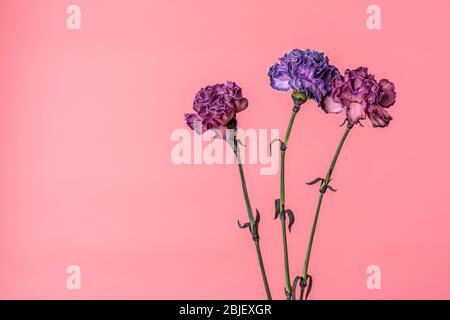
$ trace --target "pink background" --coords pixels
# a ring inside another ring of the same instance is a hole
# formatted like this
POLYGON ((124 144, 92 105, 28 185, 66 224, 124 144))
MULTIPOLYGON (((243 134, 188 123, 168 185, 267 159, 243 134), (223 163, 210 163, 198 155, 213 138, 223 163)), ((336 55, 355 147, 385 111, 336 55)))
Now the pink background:
MULTIPOLYGON (((299 1, 218 1, 4 0, 0 7, 0 298, 207 298, 265 298, 255 254, 248 232, 236 228, 236 219, 247 219, 236 166, 230 165, 174 165, 171 161, 171 132, 184 127, 183 112, 189 112, 195 92, 206 84, 233 80, 242 86, 251 106, 238 117, 241 128, 280 128, 283 134, 290 114, 290 95, 274 91, 268 84, 267 69, 283 53, 295 47, 323 50, 341 70, 366 65, 375 76, 395 81, 399 100, 390 110, 395 120, 388 129, 358 128, 352 131, 336 168, 333 185, 340 191, 326 195, 314 245, 310 270, 315 281, 311 299, 450 298, 449 125, 450 108, 447 101, 450 48, 448 42, 449 1, 415 2, 376 0, 381 9, 382 29, 371 31, 366 28, 366 9, 373 1, 299 1), (71 3, 82 7, 82 30, 70 32, 66 27, 66 8, 71 3), (366 289, 366 268, 373 263, 382 269, 382 290, 366 289), (82 290, 66 289, 66 266, 73 264, 81 266, 82 290)), ((300 274, 318 190, 303 183, 325 173, 342 131, 342 115, 326 116, 310 102, 302 110, 293 129, 287 160, 287 205, 296 212, 297 221, 289 238, 292 276, 300 274)), ((260 176, 258 164, 245 166, 252 204, 262 212, 261 244, 274 297, 283 298, 283 278, 280 224, 273 219, 273 201, 278 193, 278 176, 260 176)))

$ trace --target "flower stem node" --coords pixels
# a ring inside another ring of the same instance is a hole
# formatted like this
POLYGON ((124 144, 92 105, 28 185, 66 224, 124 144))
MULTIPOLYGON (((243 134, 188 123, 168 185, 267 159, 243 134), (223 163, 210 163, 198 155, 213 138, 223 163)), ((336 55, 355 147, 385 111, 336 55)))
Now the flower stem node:
POLYGON ((252 224, 249 222, 242 224, 241 223, 239 220, 237 221, 238 225, 238 227, 243 229, 248 228, 252 236, 253 241, 258 241, 259 239, 259 235, 258 228, 260 220, 260 214, 257 208, 256 210, 256 216, 254 220, 253 224, 252 224))
POLYGON ((303 299, 306 287, 306 293, 305 300, 307 300, 311 291, 313 282, 312 276, 308 275, 307 274, 306 278, 298 276, 294 279, 292 286, 292 290, 291 295, 293 300, 297 300, 296 297, 296 293, 297 287, 299 284, 300 288, 300 300, 304 300, 303 299))
POLYGON ((327 182, 325 179, 321 178, 317 178, 305 184, 309 185, 313 185, 319 182, 321 182, 321 184, 319 190, 320 193, 323 194, 329 189, 330 190, 333 192, 335 192, 338 190, 329 185, 329 183, 331 180, 327 182))
POLYGON ((280 148, 281 152, 285 152, 287 149, 287 145, 280 139, 275 139, 273 140, 272 140, 269 146, 270 156, 272 156, 272 147, 273 143, 278 142, 280 142, 280 148))
POLYGON ((289 220, 288 229, 290 233, 295 220, 295 216, 292 210, 290 209, 284 209, 284 207, 281 207, 280 204, 280 199, 276 199, 275 202, 275 215, 274 219, 276 219, 279 217, 281 221, 285 221, 286 219, 286 215, 288 216, 289 220))
POLYGON ((292 300, 292 296, 293 298, 292 294, 293 294, 291 289, 291 291, 287 290, 289 289, 284 288, 285 295, 287 298, 287 300, 292 300))

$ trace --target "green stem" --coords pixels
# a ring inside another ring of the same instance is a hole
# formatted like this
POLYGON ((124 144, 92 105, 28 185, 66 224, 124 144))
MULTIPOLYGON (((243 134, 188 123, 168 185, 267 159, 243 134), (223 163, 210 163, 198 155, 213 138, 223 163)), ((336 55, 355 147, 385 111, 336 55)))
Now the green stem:
MULTIPOLYGON (((235 143, 230 143, 236 155, 237 160, 238 164, 241 182, 249 220, 252 235, 257 235, 257 231, 255 228, 255 221, 251 206, 249 197, 243 168, 240 155, 239 147, 237 142, 233 142, 235 143)), ((253 239, 258 257, 258 261, 261 272, 266 293, 268 300, 272 300, 267 278, 263 261, 260 247, 259 242, 259 237, 254 236, 253 239)))
POLYGON ((261 271, 261 273, 263 280, 264 285, 266 294, 268 300, 272 300, 271 294, 267 278, 265 270, 263 261, 260 247, 259 242, 259 240, 254 240, 255 247, 257 252, 259 266, 261 271))
MULTIPOLYGON (((285 208, 285 155, 288 143, 295 117, 298 111, 298 107, 294 107, 290 119, 281 150, 280 187, 280 206, 282 212, 285 208)), ((283 246, 284 264, 285 278, 285 290, 286 300, 291 300, 291 292, 292 290, 290 276, 289 265, 288 248, 286 230, 285 215, 281 215, 280 219, 281 221, 282 232, 283 246)))
MULTIPOLYGON (((315 213, 315 215, 309 241, 305 258, 303 271, 302 278, 305 284, 308 276, 308 269, 313 242, 317 224, 324 194, 328 188, 328 185, 331 179, 331 176, 336 164, 338 158, 344 143, 353 125, 348 125, 340 142, 336 150, 332 161, 328 170, 327 174, 320 187, 320 193, 315 213)), ((303 285, 301 288, 301 292, 300 299, 303 300, 305 286, 303 285)))

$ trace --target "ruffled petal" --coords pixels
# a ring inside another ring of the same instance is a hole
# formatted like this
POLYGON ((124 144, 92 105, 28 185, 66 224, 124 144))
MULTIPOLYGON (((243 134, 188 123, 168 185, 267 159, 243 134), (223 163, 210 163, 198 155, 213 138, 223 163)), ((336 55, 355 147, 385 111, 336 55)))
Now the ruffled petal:
POLYGON ((289 82, 290 78, 286 66, 284 66, 277 64, 275 64, 270 67, 268 75, 269 75, 270 79, 270 85, 275 89, 282 91, 288 91, 290 87, 289 82))
POLYGON ((240 112, 244 110, 248 107, 248 100, 245 98, 240 98, 242 99, 238 99, 234 100, 234 102, 236 113, 240 112))
POLYGON ((386 79, 382 79, 379 83, 379 85, 378 104, 382 106, 383 107, 387 108, 391 106, 395 103, 396 97, 395 84, 386 79))
POLYGON ((384 127, 388 126, 390 122, 393 118, 389 114, 382 106, 378 105, 373 105, 366 108, 366 112, 369 118, 372 123, 373 127, 384 127))
POLYGON ((184 115, 186 124, 193 130, 200 134, 204 132, 203 131, 202 127, 203 127, 201 118, 198 114, 194 113, 189 113, 191 114, 186 114, 184 115))
POLYGON ((345 108, 341 103, 334 101, 334 100, 331 95, 327 95, 323 100, 321 106, 322 109, 327 113, 334 113, 336 114, 341 112, 345 108))
POLYGON ((365 107, 363 104, 359 103, 351 103, 347 109, 347 117, 348 121, 352 124, 356 124, 361 120, 365 119, 366 117, 365 111, 365 107))

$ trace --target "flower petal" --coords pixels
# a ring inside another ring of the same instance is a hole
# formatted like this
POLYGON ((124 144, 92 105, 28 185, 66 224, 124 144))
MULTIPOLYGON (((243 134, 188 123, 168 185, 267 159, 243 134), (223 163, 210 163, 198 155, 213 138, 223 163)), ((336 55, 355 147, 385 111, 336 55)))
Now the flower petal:
POLYGON ((282 65, 276 64, 275 64, 270 67, 268 75, 269 75, 270 79, 270 85, 275 89, 283 91, 286 91, 290 89, 289 82, 290 78, 288 72, 287 67, 282 65))
POLYGON ((188 126, 193 130, 200 134, 203 132, 202 125, 202 121, 201 117, 197 114, 196 113, 193 113, 189 114, 185 114, 185 121, 188 126))
POLYGON ((322 109, 327 113, 334 113, 336 114, 341 112, 344 108, 344 107, 341 103, 337 102, 334 101, 331 95, 327 95, 323 100, 321 106, 322 109))
POLYGON ((394 83, 393 83, 386 79, 382 79, 379 83, 379 85, 378 104, 382 106, 383 107, 387 108, 394 104, 396 99, 396 94, 395 87, 394 83))
POLYGON ((365 119, 366 117, 365 111, 365 107, 363 104, 359 103, 351 103, 347 109, 347 117, 348 121, 352 124, 356 124, 361 120, 365 119))
POLYGON ((374 105, 367 107, 365 111, 367 114, 369 118, 372 123, 373 127, 384 127, 388 126, 391 120, 393 119, 385 109, 385 108, 379 105, 374 105))
POLYGON ((236 113, 240 112, 244 110, 248 107, 248 100, 245 98, 242 98, 234 100, 235 110, 236 113))

